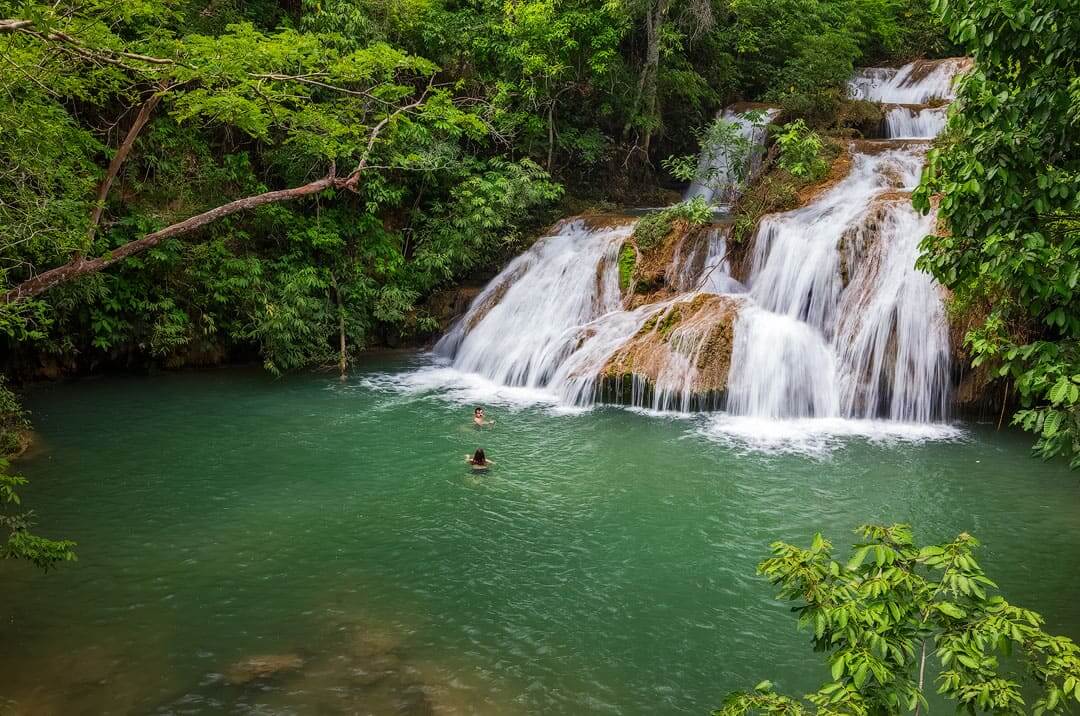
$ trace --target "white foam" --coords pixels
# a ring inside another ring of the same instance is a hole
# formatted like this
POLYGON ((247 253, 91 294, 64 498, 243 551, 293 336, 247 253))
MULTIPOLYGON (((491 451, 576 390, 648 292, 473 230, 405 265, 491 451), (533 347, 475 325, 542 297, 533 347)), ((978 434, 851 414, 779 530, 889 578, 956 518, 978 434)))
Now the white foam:
POLYGON ((947 107, 916 108, 904 106, 897 106, 889 109, 886 115, 886 138, 897 139, 933 138, 937 136, 944 130, 947 119, 947 107))
POLYGON ((459 370, 446 365, 433 365, 399 373, 381 373, 368 376, 360 383, 365 387, 387 392, 393 392, 407 396, 433 396, 455 404, 468 405, 494 405, 514 409, 538 406, 556 406, 560 404, 560 397, 549 391, 534 387, 506 385, 478 374, 459 370))
POLYGON ((936 441, 956 441, 965 437, 965 431, 956 425, 940 423, 909 423, 880 420, 857 420, 838 418, 811 418, 782 420, 721 414, 709 418, 699 429, 699 433, 709 439, 739 450, 750 452, 772 454, 792 454, 823 458, 851 442, 859 440, 882 445, 915 444, 936 441))
POLYGON ((858 72, 848 85, 849 95, 855 99, 902 104, 921 104, 935 99, 948 100, 955 98, 956 91, 954 84, 956 77, 971 67, 968 58, 951 58, 937 61, 917 61, 898 68, 866 68, 858 72))

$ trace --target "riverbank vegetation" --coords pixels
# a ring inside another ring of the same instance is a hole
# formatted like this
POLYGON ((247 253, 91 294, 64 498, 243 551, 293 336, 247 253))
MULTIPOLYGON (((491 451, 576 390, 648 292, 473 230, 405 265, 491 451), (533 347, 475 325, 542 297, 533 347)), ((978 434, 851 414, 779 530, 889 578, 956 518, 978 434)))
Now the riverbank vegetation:
POLYGON ((974 59, 974 70, 963 78, 945 136, 930 154, 928 169, 914 200, 925 211, 937 203, 944 232, 925 241, 920 265, 953 291, 956 308, 976 318, 964 340, 976 364, 990 366, 1019 398, 1022 406, 1013 421, 1038 435, 1037 451, 1044 456, 1064 455, 1080 467, 1080 131, 1080 60, 1075 49, 1080 38, 1080 4, 1073 0, 988 4, 971 0, 938 0, 935 4, 955 41, 962 43, 974 59))
POLYGON ((34 524, 33 512, 22 510, 19 492, 27 483, 27 479, 12 472, 8 458, 20 455, 27 448, 29 424, 28 416, 13 393, 7 387, 0 376, 0 532, 5 540, 0 545, 0 559, 24 559, 45 570, 63 561, 75 560, 74 542, 66 540, 52 540, 35 535, 31 531, 34 524))

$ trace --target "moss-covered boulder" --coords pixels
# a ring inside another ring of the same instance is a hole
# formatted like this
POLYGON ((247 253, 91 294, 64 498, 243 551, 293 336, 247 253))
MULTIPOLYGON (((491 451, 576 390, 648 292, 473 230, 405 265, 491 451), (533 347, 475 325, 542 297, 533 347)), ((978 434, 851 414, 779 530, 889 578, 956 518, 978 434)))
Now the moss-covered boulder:
POLYGON ((711 224, 698 224, 682 219, 673 219, 669 225, 664 235, 643 245, 633 235, 624 243, 619 253, 619 267, 620 285, 627 308, 632 309, 647 304, 670 299, 689 288, 682 279, 682 269, 692 272, 694 267, 686 264, 697 260, 699 270, 705 254, 700 250, 707 239, 711 224))
POLYGON ((601 372, 601 398, 608 402, 629 402, 651 405, 658 396, 661 407, 687 410, 719 408, 726 390, 734 337, 734 324, 744 300, 730 295, 698 294, 688 300, 670 303, 656 312, 637 333, 610 357, 601 372))

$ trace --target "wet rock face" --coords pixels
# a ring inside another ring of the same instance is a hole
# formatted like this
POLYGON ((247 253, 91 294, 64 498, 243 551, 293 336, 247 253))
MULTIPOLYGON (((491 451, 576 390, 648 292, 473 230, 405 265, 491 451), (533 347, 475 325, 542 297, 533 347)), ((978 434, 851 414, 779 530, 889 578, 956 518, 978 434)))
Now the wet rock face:
POLYGON ((701 250, 709 226, 693 226, 681 219, 676 219, 667 234, 653 246, 644 247, 634 244, 637 254, 627 292, 624 291, 626 307, 630 309, 670 298, 691 288, 682 280, 681 273, 693 274, 695 266, 700 269, 705 257, 701 250), (682 264, 693 264, 683 267, 687 271, 679 271, 682 264))
POLYGON ((428 301, 428 311, 439 322, 440 332, 446 330, 454 320, 464 315, 473 301, 483 290, 483 286, 475 286, 463 285, 435 293, 428 301))
POLYGON ((657 407, 677 410, 710 409, 719 407, 726 389, 734 340, 734 324, 744 299, 731 295, 699 294, 687 301, 676 302, 658 311, 636 334, 608 359, 601 373, 604 399, 623 403, 635 393, 657 407))

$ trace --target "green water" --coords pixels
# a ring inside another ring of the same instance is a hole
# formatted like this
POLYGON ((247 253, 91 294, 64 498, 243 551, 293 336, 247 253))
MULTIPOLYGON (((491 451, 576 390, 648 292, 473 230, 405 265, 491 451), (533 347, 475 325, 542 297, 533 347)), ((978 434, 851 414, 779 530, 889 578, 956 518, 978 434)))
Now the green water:
POLYGON ((786 691, 808 691, 825 675, 788 612, 753 570, 774 538, 806 542, 818 528, 843 545, 860 521, 911 520, 923 539, 946 539, 966 529, 984 541, 983 560, 1010 599, 1044 613, 1051 630, 1079 638, 1080 483, 1064 466, 1032 460, 1026 436, 971 425, 960 442, 877 444, 854 438, 819 456, 752 453, 702 436, 698 421, 661 418, 614 409, 562 415, 542 407, 490 406, 496 425, 480 436, 469 423, 469 407, 435 393, 402 393, 371 374, 405 368, 406 357, 372 362, 344 385, 324 375, 275 380, 253 371, 230 370, 145 378, 97 379, 40 388, 28 396, 40 442, 18 468, 32 480, 24 501, 40 513, 42 533, 78 540, 80 560, 45 576, 23 565, 0 565, 0 713, 342 713, 631 714, 706 713, 727 691, 771 678, 786 691), (231 664, 258 655, 283 655, 302 667, 242 685, 231 664), (462 457, 481 443, 497 463, 487 475, 472 475, 462 457))

